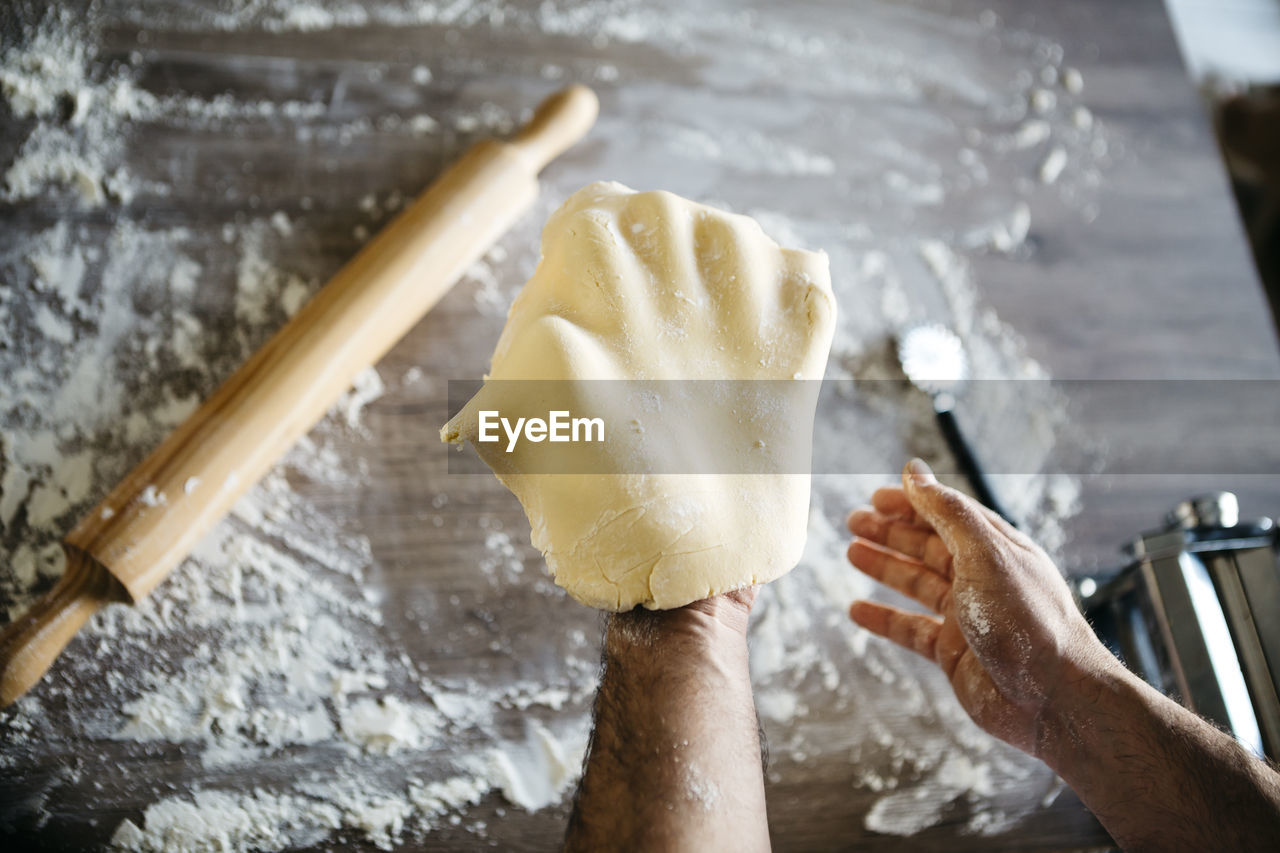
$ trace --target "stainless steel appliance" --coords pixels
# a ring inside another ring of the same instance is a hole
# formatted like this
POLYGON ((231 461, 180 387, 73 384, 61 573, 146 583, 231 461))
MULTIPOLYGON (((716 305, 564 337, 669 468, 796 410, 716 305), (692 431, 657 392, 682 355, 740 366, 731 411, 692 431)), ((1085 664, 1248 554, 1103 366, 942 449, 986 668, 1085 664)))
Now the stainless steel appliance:
POLYGON ((1277 564, 1280 535, 1272 518, 1240 521, 1236 495, 1220 491, 1183 501, 1167 516, 1165 526, 1141 535, 1125 549, 1133 562, 1107 578, 1085 577, 1073 582, 1082 607, 1101 638, 1135 673, 1193 710, 1233 732, 1245 747, 1274 760, 1280 759, 1280 569, 1277 564))

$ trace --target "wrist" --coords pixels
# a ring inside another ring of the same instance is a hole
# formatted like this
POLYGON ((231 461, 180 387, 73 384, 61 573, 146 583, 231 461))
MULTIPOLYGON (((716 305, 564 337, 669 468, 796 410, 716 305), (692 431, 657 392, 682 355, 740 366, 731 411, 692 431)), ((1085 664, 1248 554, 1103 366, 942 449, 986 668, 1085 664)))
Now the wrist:
POLYGON ((1127 719, 1117 709, 1135 689, 1136 677, 1090 633, 1087 642, 1081 642, 1078 653, 1064 657, 1052 679, 1036 722, 1034 754, 1062 776, 1078 753, 1086 754, 1100 734, 1099 725, 1108 730, 1127 719))
POLYGON ((647 650, 650 654, 659 647, 679 646, 684 653, 742 648, 745 653, 747 625, 755 593, 753 589, 713 597, 672 610, 652 611, 641 608, 609 615, 605 638, 605 652, 612 656, 647 650))

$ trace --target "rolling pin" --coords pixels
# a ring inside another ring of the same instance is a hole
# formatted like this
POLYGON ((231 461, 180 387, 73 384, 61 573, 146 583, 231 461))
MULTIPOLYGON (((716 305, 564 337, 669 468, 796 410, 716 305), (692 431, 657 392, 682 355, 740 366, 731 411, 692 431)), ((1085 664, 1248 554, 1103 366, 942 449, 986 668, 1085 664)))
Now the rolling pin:
POLYGON ((538 197, 538 171, 589 131, 599 110, 595 94, 585 86, 571 86, 547 98, 511 141, 479 141, 370 242, 281 329, 66 536, 67 572, 49 593, 0 634, 0 707, 8 706, 33 686, 78 630, 99 607, 110 601, 138 602, 163 580, 230 508, 329 409, 362 370, 377 362, 538 197))

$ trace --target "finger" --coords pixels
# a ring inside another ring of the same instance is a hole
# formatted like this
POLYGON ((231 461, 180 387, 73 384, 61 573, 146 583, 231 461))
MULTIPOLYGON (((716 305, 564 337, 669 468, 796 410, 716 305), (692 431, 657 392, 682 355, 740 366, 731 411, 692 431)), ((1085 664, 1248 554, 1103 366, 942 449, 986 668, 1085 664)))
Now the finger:
POLYGON ((867 540, 857 539, 848 548, 848 556, 851 563, 866 574, 895 590, 919 602, 935 612, 941 612, 945 597, 950 589, 950 582, 918 561, 903 556, 867 540))
POLYGON ((846 525, 850 532, 856 535, 877 541, 882 541, 887 535, 887 518, 873 509, 866 507, 860 507, 853 510, 847 518, 846 525))
POLYGON ((922 558, 925 548, 925 542, 932 533, 927 529, 918 527, 899 518, 891 517, 870 509, 861 508, 851 513, 848 520, 848 529, 854 534, 865 539, 871 540, 915 558, 922 558))
POLYGON ((890 524, 885 543, 887 547, 920 561, 929 568, 945 576, 949 576, 951 568, 952 556, 939 536, 931 529, 901 522, 890 524))
POLYGON ((847 522, 849 530, 858 537, 880 544, 907 556, 919 560, 931 569, 946 577, 951 576, 952 556, 942 541, 932 529, 897 518, 887 516, 877 511, 861 508, 851 513, 847 522))
POLYGON ((854 622, 873 633, 886 638, 933 661, 935 657, 937 639, 941 626, 941 622, 924 614, 912 613, 893 607, 867 601, 855 601, 850 608, 850 617, 854 622))
POLYGON ((880 513, 901 518, 927 526, 923 520, 919 519, 905 492, 901 486, 894 485, 879 488, 872 495, 871 504, 880 513))
POLYGON ((979 502, 956 490, 939 483, 925 462, 913 458, 903 470, 903 481, 906 493, 916 511, 940 536, 948 551, 954 554, 972 543, 989 541, 999 533, 988 521, 979 502))
POLYGON ((912 558, 921 559, 925 552, 928 540, 935 535, 931 530, 919 527, 909 523, 894 520, 888 524, 886 530, 886 536, 884 544, 888 547, 912 558))

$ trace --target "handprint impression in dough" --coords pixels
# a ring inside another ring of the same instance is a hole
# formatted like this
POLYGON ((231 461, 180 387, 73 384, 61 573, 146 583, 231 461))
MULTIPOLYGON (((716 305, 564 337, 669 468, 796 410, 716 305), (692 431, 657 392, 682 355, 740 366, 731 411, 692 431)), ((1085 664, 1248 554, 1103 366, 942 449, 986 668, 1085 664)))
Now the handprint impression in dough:
MULTIPOLYGON (((579 380, 648 380, 660 385, 700 387, 702 383, 666 383, 662 380, 734 380, 728 386, 749 387, 747 380, 820 380, 825 368, 837 313, 825 253, 780 249, 752 219, 699 205, 666 192, 635 192, 617 183, 594 183, 577 192, 552 216, 543 232, 543 253, 537 269, 513 303, 484 387, 440 432, 450 443, 476 442, 480 410, 531 412, 549 379, 575 399, 630 384, 579 380)), ((777 445, 812 432, 813 405, 751 408, 720 400, 712 392, 685 411, 668 405, 659 430, 644 430, 644 414, 610 425, 610 441, 603 445, 521 444, 508 454, 506 442, 474 446, 521 503, 531 523, 533 544, 543 552, 556 581, 579 601, 604 610, 667 609, 747 585, 771 581, 793 568, 803 551, 809 504, 809 474, 794 467, 759 467, 777 445), (545 461, 553 446, 559 454, 605 454, 554 473, 545 461), (717 473, 692 473, 698 460, 713 457, 717 473)))

